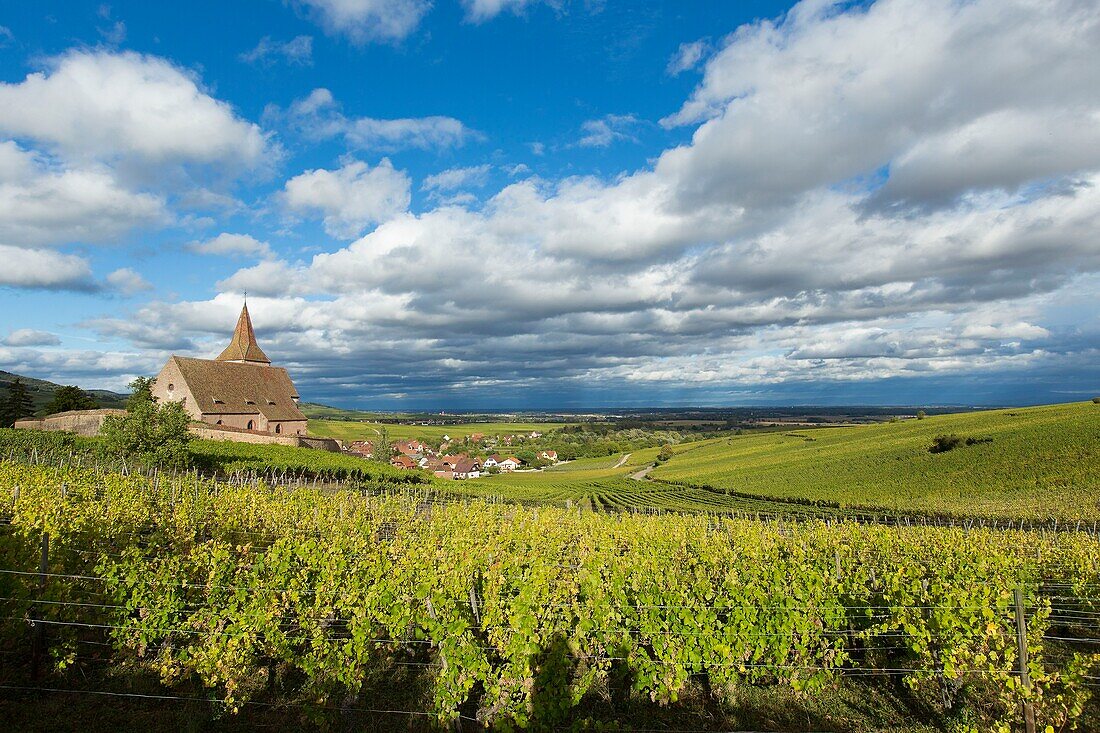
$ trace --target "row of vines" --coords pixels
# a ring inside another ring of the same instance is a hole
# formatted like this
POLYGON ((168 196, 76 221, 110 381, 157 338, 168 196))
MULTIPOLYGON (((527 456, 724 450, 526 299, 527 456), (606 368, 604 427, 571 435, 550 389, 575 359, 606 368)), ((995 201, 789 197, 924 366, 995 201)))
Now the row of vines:
POLYGON ((568 722, 589 695, 613 678, 627 680, 634 695, 670 705, 701 678, 717 699, 732 697, 745 685, 781 685, 805 694, 859 675, 900 681, 962 727, 1005 731, 1018 724, 1022 702, 1032 703, 1041 728, 1073 729, 1089 709, 1090 692, 1100 673, 1100 543, 1085 534, 864 526, 848 523, 771 524, 708 516, 650 516, 502 505, 474 499, 437 503, 430 492, 328 491, 179 480, 0 462, 0 639, 12 649, 27 635, 27 619, 49 630, 53 673, 60 674, 85 643, 110 644, 110 665, 157 675, 168 691, 212 691, 230 711, 255 700, 281 700, 324 707, 413 671, 424 684, 423 708, 441 725, 462 715, 487 727, 541 728, 568 722), (1020 684, 1013 592, 1021 587, 1026 607, 1029 689, 1020 684), (50 537, 46 573, 37 572, 43 535, 50 537))

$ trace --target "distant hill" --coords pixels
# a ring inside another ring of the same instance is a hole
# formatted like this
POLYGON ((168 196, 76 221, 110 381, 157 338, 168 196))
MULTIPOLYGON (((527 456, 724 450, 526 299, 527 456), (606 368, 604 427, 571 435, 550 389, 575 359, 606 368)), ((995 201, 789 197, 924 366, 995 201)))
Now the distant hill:
MULTIPOLYGON (((6 398, 11 382, 18 377, 25 385, 34 403, 35 411, 41 411, 51 402, 54 392, 62 386, 52 382, 16 374, 0 370, 0 398, 6 398)), ((85 391, 95 399, 101 408, 125 408, 128 395, 105 390, 93 389, 85 391)))
POLYGON ((1100 404, 1084 402, 944 415, 864 426, 823 428, 738 436, 700 443, 677 452, 672 459, 652 470, 648 477, 678 484, 777 500, 819 502, 842 506, 986 516, 1044 518, 1051 516, 1100 519, 1100 404), (945 450, 931 450, 938 436, 958 436, 945 450))

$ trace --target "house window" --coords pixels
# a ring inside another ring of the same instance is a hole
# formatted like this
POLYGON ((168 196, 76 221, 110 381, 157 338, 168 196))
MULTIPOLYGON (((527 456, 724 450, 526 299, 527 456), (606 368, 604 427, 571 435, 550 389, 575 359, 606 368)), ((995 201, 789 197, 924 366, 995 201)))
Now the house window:
POLYGON ((255 429, 254 428, 254 422, 253 420, 249 420, 247 424, 247 428, 245 429, 251 430, 255 429))
POLYGON ((174 390, 174 383, 169 383, 167 387, 168 392, 173 392, 174 390))
POLYGON ((275 429, 275 433, 277 434, 281 433, 281 426, 280 424, 276 424, 275 429))

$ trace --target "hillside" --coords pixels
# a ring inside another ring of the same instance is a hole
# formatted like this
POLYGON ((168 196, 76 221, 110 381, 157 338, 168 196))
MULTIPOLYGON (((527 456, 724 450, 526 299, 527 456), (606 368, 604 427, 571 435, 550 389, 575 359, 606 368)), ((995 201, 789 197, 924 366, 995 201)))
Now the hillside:
MULTIPOLYGON (((52 399, 54 392, 62 386, 52 382, 16 374, 0 370, 0 399, 7 397, 10 383, 18 377, 26 386, 35 406, 35 410, 38 411, 45 407, 52 399)), ((85 391, 89 394, 104 408, 124 408, 128 395, 121 394, 106 390, 92 389, 85 391)))
POLYGON ((651 478, 685 485, 783 500, 823 502, 845 507, 876 507, 888 510, 1007 517, 1100 518, 1100 405, 1089 402, 938 416, 887 424, 738 436, 705 443, 680 453, 651 472, 651 478), (981 441, 936 454, 929 451, 935 437, 950 434, 981 441))

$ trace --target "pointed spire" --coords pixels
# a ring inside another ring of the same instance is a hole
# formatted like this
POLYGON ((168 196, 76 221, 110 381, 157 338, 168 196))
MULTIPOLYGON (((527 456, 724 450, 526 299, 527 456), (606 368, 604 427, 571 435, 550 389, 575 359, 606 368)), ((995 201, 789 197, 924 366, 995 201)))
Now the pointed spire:
POLYGON ((240 315, 232 339, 228 347, 216 359, 220 361, 227 361, 270 364, 270 360, 259 347, 256 340, 254 331, 246 303, 245 302, 240 315))

